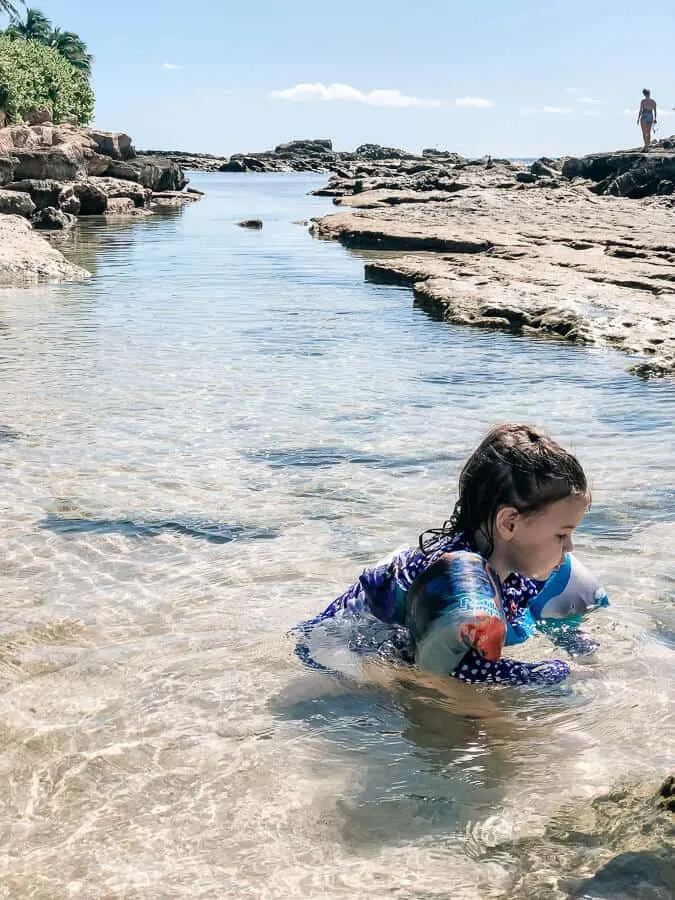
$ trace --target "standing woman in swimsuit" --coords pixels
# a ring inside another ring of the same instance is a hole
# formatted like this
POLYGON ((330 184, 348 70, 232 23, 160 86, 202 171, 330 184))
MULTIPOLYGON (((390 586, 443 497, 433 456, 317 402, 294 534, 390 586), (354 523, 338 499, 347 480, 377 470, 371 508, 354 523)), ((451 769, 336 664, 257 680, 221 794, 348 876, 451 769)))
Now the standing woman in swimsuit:
POLYGON ((656 125, 656 102, 651 98, 649 89, 643 89, 644 98, 641 102, 638 117, 638 123, 641 127, 644 141, 644 150, 648 151, 651 141, 651 134, 653 126, 656 125))

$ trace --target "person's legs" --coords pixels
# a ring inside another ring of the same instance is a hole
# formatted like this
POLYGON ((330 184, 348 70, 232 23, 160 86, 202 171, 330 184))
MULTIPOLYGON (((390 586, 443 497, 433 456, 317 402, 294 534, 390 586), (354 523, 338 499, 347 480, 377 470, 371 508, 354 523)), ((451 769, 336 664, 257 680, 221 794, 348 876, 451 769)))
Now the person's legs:
POLYGON ((652 123, 646 118, 642 118, 640 122, 643 136, 644 148, 646 152, 649 148, 651 140, 651 135, 652 123))

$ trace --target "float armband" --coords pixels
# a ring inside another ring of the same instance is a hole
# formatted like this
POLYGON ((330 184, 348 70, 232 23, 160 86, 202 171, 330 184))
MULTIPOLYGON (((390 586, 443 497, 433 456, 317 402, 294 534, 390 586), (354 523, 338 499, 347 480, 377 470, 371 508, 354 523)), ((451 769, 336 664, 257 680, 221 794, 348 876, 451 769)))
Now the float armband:
POLYGON ((464 551, 444 555, 415 581, 407 595, 406 623, 415 642, 415 662, 421 669, 444 676, 452 673, 469 650, 475 650, 485 659, 494 661, 500 657, 506 634, 506 622, 499 582, 480 555, 464 551))
POLYGON ((529 604, 529 608, 535 620, 550 618, 563 619, 576 617, 596 609, 609 606, 609 601, 605 589, 586 567, 582 565, 578 559, 568 552, 560 567, 550 576, 539 593, 529 604))

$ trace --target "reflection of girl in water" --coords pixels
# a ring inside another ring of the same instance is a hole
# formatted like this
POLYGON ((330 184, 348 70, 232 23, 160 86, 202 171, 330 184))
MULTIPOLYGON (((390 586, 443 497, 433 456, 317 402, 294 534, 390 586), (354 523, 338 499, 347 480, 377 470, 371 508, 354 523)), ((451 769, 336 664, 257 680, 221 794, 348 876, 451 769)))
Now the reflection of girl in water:
POLYGON ((641 126, 643 137, 645 152, 650 148, 652 129, 657 123, 656 114, 656 102, 651 98, 649 89, 643 89, 644 98, 641 102, 639 110, 637 123, 641 126))

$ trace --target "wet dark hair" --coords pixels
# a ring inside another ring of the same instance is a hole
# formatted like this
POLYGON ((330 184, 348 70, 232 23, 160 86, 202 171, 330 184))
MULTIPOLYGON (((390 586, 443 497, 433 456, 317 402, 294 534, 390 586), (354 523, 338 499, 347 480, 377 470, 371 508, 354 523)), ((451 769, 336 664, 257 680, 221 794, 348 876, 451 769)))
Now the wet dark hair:
POLYGON ((494 548, 494 520, 499 509, 510 505, 523 514, 536 513, 550 504, 574 495, 585 495, 589 494, 586 476, 578 460, 552 439, 531 426, 507 423, 491 429, 466 463, 460 475, 458 497, 452 516, 440 529, 432 529, 420 535, 419 542, 422 552, 429 553, 436 549, 444 539, 464 533, 472 543, 477 532, 481 533, 488 543, 488 557, 494 548))
POLYGON ((647 99, 650 95, 650 90, 648 89, 643 89, 642 93, 647 99))

